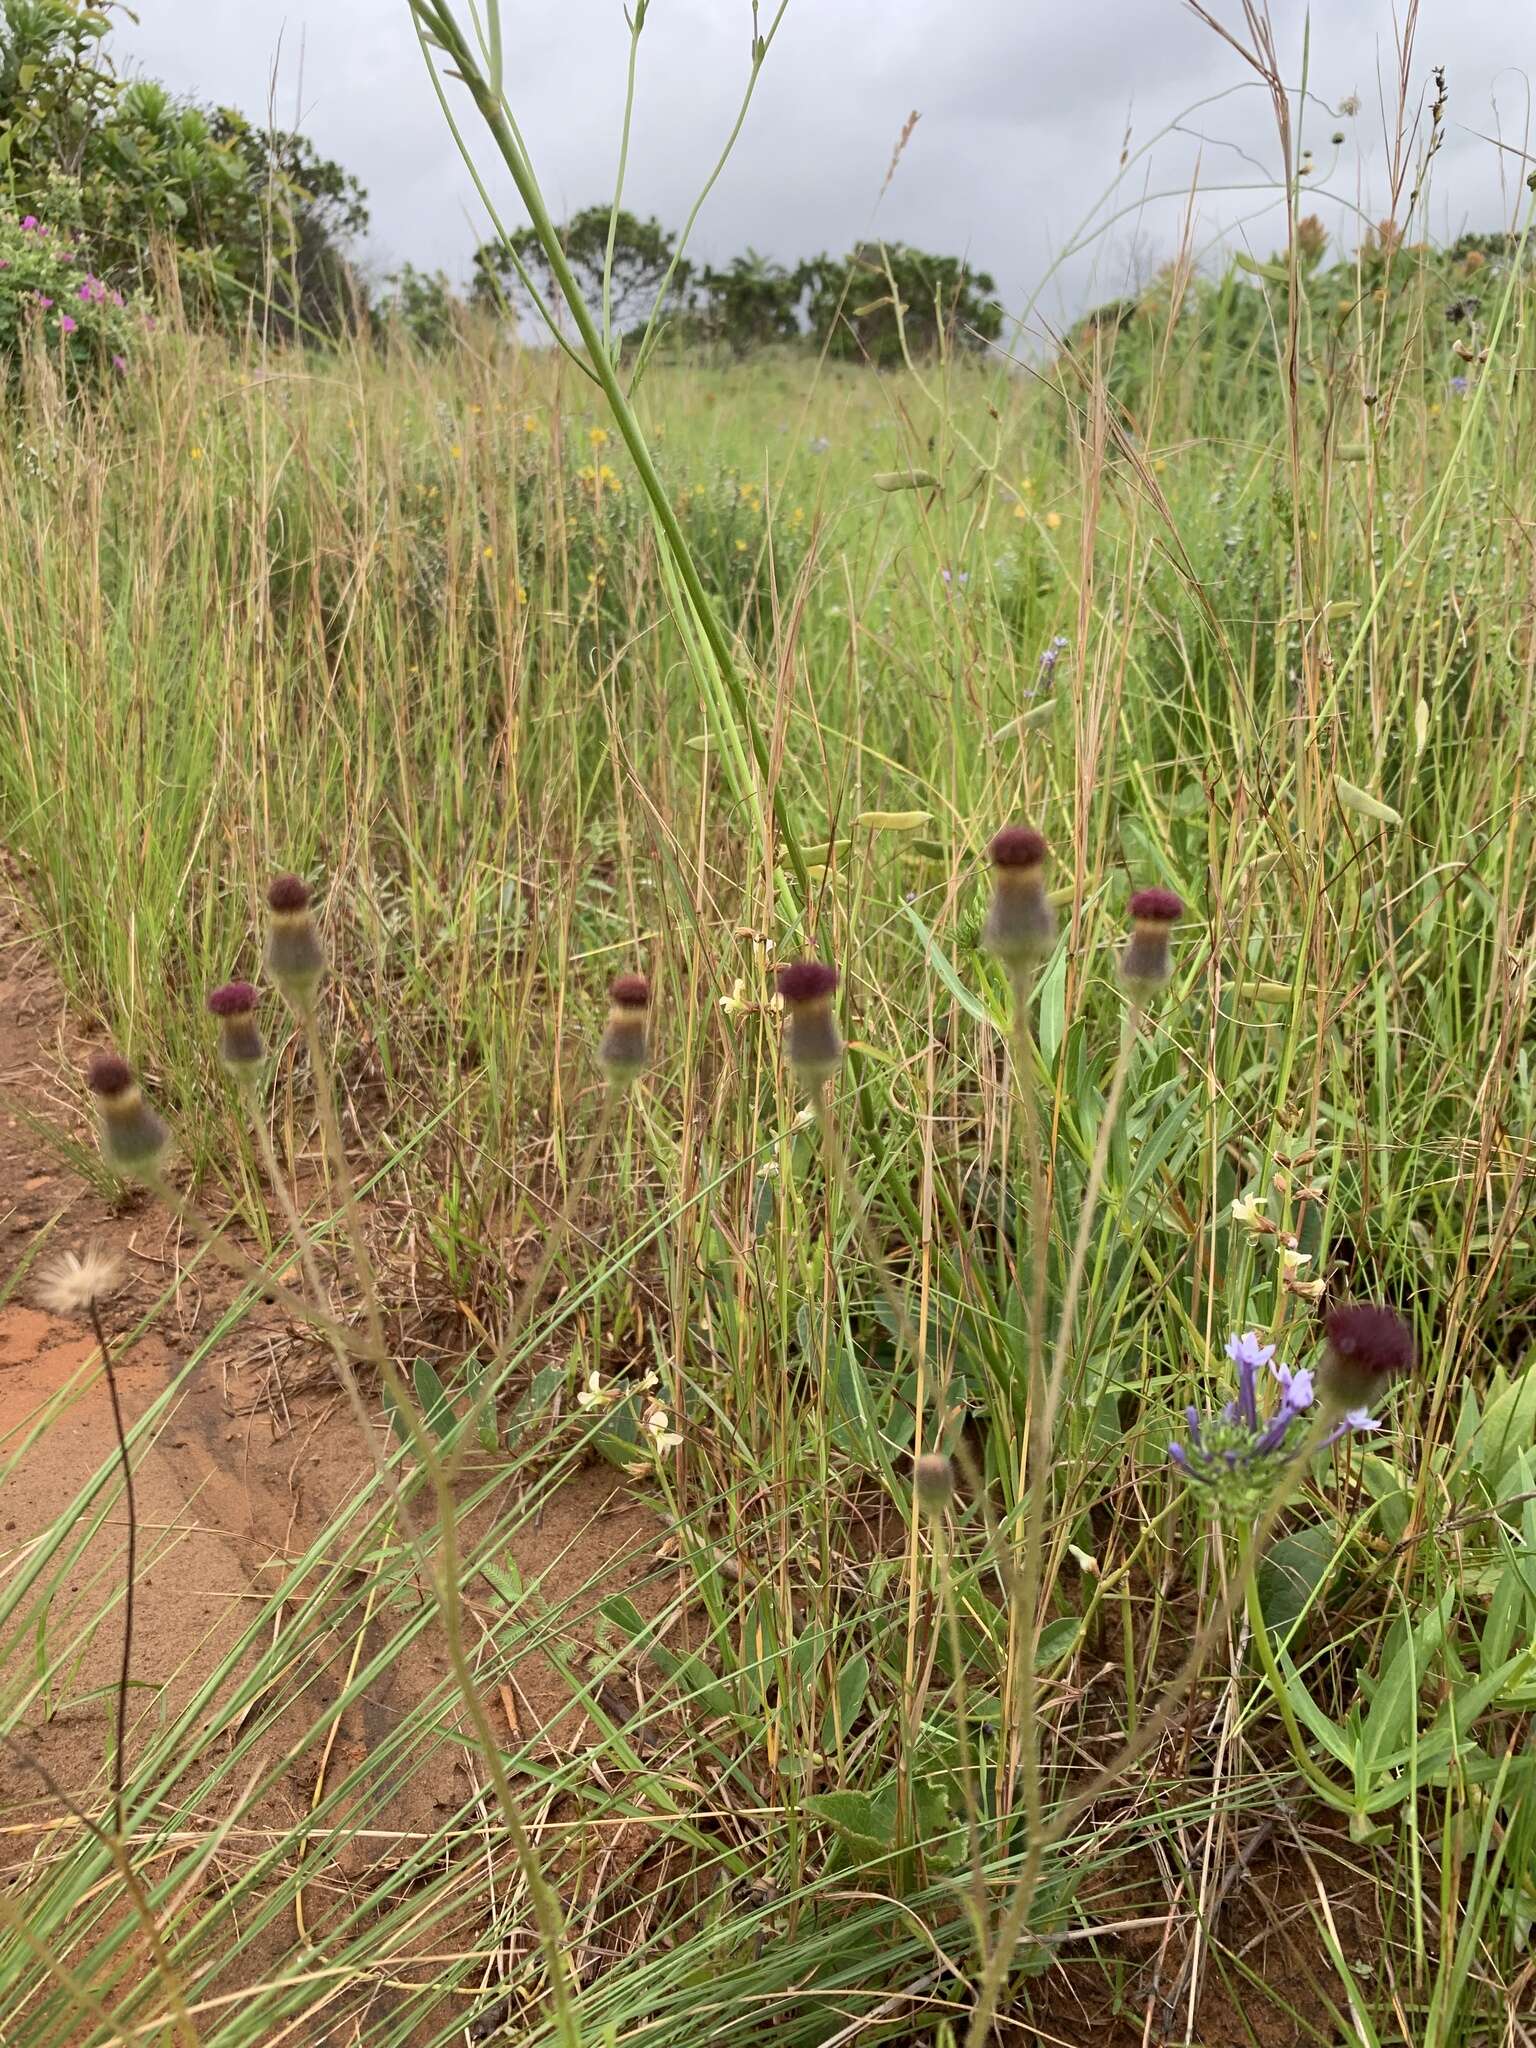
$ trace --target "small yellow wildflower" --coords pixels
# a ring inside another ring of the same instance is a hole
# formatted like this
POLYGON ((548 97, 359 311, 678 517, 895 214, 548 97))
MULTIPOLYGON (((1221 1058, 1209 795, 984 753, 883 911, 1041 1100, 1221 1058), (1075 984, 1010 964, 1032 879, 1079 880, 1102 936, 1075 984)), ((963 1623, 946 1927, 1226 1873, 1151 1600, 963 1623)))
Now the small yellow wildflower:
POLYGON ((747 550, 747 543, 742 539, 737 539, 735 543, 735 548, 738 553, 745 553, 747 550))
POLYGON ((203 449, 199 446, 194 446, 189 451, 191 460, 200 462, 203 458, 203 449))
POLYGON ((525 586, 519 584, 517 587, 517 601, 520 603, 526 603, 528 597, 528 593, 525 586))
POLYGON ((523 416, 522 423, 522 430, 529 433, 537 431, 539 423, 535 415, 528 413, 523 416))
POLYGON ((450 454, 452 458, 456 460, 462 458, 462 447, 460 443, 455 442, 450 449, 450 454))
POLYGON ((609 435, 606 429, 595 424, 589 431, 588 436, 589 443, 594 450, 600 449, 606 445, 609 439, 609 435))
POLYGON ((1053 510, 1046 514, 1045 523, 1048 529, 1055 530, 1059 528, 1062 522, 1061 515, 1053 510))
POLYGON ((1020 520, 1027 520, 1030 516, 1029 508, 1023 502, 1015 502, 1012 508, 1013 516, 1020 520))
POLYGON ((482 558, 488 560, 493 557, 494 551, 492 544, 485 544, 482 549, 482 558))

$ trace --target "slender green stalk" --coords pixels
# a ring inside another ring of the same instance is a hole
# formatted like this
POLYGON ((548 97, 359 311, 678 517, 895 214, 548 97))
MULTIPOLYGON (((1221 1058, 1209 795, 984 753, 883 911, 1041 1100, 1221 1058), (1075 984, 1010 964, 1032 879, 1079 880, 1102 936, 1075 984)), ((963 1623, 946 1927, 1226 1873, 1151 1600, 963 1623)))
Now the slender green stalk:
POLYGON ((123 1482, 126 1522, 122 1636, 115 1708, 115 1737, 111 1773, 113 1831, 120 1842, 125 1838, 123 1789, 127 1748, 127 1720, 132 1661, 139 1530, 134 1478, 122 1405, 111 1349, 102 1320, 99 1302, 93 1297, 86 1306, 108 1388, 123 1482))
POLYGON ((414 12, 448 57, 473 99, 517 187, 638 474, 672 566, 687 595, 689 609, 716 662, 740 729, 746 734, 787 857, 803 901, 811 897, 810 879, 797 834, 785 806, 765 737, 747 699, 733 650, 715 611, 635 413, 573 273, 524 152, 507 117, 500 95, 492 90, 449 7, 430 0, 408 0, 414 12))

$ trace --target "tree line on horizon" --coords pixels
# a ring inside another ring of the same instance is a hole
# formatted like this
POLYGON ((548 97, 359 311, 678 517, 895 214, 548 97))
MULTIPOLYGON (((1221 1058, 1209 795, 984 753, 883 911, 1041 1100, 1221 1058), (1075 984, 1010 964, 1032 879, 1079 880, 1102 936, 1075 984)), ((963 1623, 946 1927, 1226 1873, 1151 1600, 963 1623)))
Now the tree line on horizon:
MULTIPOLYGON (((468 310, 523 322, 531 310, 530 281, 548 304, 558 301, 544 253, 530 228, 476 250, 466 287, 407 263, 373 283, 354 264, 351 251, 372 222, 366 193, 358 180, 299 132, 260 126, 230 107, 197 105, 150 79, 124 79, 106 48, 117 0, 0 0, 0 167, 15 220, 32 217, 77 241, 98 273, 158 296, 172 281, 189 318, 240 330, 253 325, 273 340, 333 341, 366 328, 428 348, 448 345, 468 310)), ((692 262, 658 220, 601 205, 577 211, 559 233, 594 312, 601 308, 605 255, 613 232, 609 309, 620 334, 644 326, 664 284, 663 333, 672 344, 721 346, 737 354, 804 336, 837 355, 883 363, 933 352, 942 334, 957 348, 981 348, 997 338, 1003 322, 992 279, 960 259, 893 245, 862 245, 838 260, 824 254, 787 267, 750 249, 717 266, 692 262)), ((23 264, 0 283, 15 296, 34 288, 23 264)))
MULTIPOLYGON (((149 304, 173 289, 191 320, 281 341, 328 343, 362 332, 432 350, 450 345, 470 316, 493 317, 529 332, 536 306, 561 306, 547 254, 531 227, 478 247, 465 285, 408 263, 371 282, 351 258, 372 217, 361 183, 299 132, 258 125, 231 107, 199 105, 146 78, 124 79, 106 49, 116 0, 0 0, 0 167, 13 211, 0 280, 0 354, 11 354, 39 302, 52 307, 40 238, 16 235, 17 224, 34 217, 75 245, 94 273, 149 304)), ((565 257, 589 306, 617 335, 742 356, 803 341, 834 357, 887 367, 903 357, 983 350, 1001 337, 1004 317, 992 278, 959 257, 874 241, 787 265, 750 248, 718 264, 693 260, 659 219, 595 204, 576 211, 558 231, 565 257)), ((1372 230, 1354 256, 1324 269, 1328 235, 1311 216, 1296 225, 1302 282, 1347 304, 1362 285, 1384 296, 1395 266, 1395 229, 1372 230)), ((1252 288, 1274 269, 1239 257, 1197 292, 1227 339, 1264 325, 1263 293, 1252 288)), ((1116 329, 1159 300, 1156 279, 1134 297, 1093 308, 1075 325, 1081 338, 1116 329)), ((1461 236, 1445 257, 1467 267, 1525 251, 1504 234, 1461 236)), ((1476 309, 1461 272, 1446 305, 1450 319, 1476 309)))

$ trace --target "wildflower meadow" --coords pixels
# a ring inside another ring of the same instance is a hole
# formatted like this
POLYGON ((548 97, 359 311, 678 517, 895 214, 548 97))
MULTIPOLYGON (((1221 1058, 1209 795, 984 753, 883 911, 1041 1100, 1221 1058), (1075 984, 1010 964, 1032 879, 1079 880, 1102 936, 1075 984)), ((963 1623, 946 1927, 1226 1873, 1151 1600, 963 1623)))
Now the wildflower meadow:
MULTIPOLYGON (((210 325, 173 271, 95 256, 77 206, 0 223, 0 814, 5 1285, 0 1301, 0 2043, 23 2048, 375 2048, 1114 2044, 1518 2048, 1536 2034, 1536 1239, 1533 1212, 1536 277, 1530 191, 1459 244, 1428 231, 1446 87, 1405 45, 1396 212, 1329 246, 1262 9, 1238 16, 1225 49, 1284 165, 1262 255, 1186 243, 1133 294, 1059 327, 1034 316, 971 332, 941 285, 918 317, 850 271, 837 346, 808 343, 781 305, 742 349, 668 327, 666 277, 621 339, 596 231, 579 278, 543 199, 495 0, 406 0, 467 159, 511 181, 520 222, 481 267, 549 294, 553 330, 467 306, 433 336, 210 325)), ((756 18, 744 120, 777 28, 756 18)), ((1132 157, 1082 235, 1135 194, 1132 157)))

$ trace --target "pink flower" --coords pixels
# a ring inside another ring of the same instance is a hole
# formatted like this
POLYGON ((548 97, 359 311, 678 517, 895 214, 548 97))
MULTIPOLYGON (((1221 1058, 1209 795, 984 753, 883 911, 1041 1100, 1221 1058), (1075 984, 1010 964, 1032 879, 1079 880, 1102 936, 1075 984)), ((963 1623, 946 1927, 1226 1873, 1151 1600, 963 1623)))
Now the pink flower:
POLYGON ((36 301, 42 308, 47 309, 52 308, 54 301, 51 297, 40 292, 36 294, 36 301))
POLYGON ((90 301, 93 297, 91 282, 88 278, 78 287, 77 296, 83 301, 90 301))
POLYGON ((71 316, 67 314, 61 316, 60 329, 62 333, 68 334, 77 330, 77 321, 71 316))
POLYGON ((23 232, 32 232, 37 230, 39 224, 36 215, 29 215, 22 217, 20 225, 23 232))
POLYGON ((114 354, 111 359, 114 369, 121 373, 127 371, 127 359, 120 354, 114 354))

